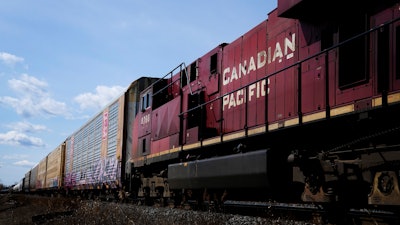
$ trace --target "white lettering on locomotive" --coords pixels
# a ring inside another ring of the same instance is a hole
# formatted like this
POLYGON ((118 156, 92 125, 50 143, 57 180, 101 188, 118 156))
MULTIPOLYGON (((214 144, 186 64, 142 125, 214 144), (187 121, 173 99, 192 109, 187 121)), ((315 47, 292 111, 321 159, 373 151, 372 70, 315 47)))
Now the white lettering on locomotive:
POLYGON ((284 52, 282 52, 282 50, 281 46, 279 42, 276 43, 274 52, 271 59, 271 47, 268 48, 268 64, 269 64, 277 60, 278 58, 278 62, 281 63, 284 56, 286 56, 286 59, 289 59, 293 57, 294 56, 293 52, 295 51, 295 33, 293 33, 291 39, 292 37, 292 41, 287 38, 285 38, 284 43, 284 52), (288 49, 292 51, 289 53, 288 49))
POLYGON ((246 89, 241 89, 237 91, 230 94, 224 96, 223 99, 223 110, 230 109, 243 104, 247 101, 251 101, 258 98, 266 96, 266 94, 269 94, 269 88, 266 87, 271 83, 269 79, 266 80, 262 80, 256 83, 252 84, 248 87, 248 95, 246 98, 246 89))
MULTIPOLYGON (((264 67, 267 63, 269 64, 278 60, 277 62, 281 63, 284 58, 289 59, 294 56, 295 47, 295 33, 292 33, 291 38, 285 38, 283 41, 283 52, 280 42, 276 42, 273 52, 270 46, 267 51, 263 50, 257 53, 256 62, 252 55, 249 60, 245 60, 237 66, 229 67, 223 69, 222 77, 222 81, 223 87, 235 81, 240 79, 248 74, 252 71, 255 71, 259 69, 264 67)), ((242 89, 230 94, 223 97, 223 110, 232 108, 240 105, 255 98, 263 97, 267 94, 269 94, 269 87, 266 86, 270 84, 270 79, 266 79, 268 80, 263 80, 249 86, 248 89, 248 97, 245 97, 246 93, 245 89, 242 89)))
POLYGON ((245 60, 237 66, 229 67, 223 69, 222 77, 222 81, 224 86, 230 83, 240 79, 251 72, 264 67, 268 61, 268 65, 269 64, 278 60, 279 64, 281 62, 285 55, 287 60, 294 56, 295 46, 295 33, 293 33, 290 40, 289 38, 285 38, 283 42, 283 52, 280 42, 276 42, 275 47, 273 53, 271 47, 268 47, 268 51, 263 50, 257 53, 257 63, 252 55, 249 60, 245 60))

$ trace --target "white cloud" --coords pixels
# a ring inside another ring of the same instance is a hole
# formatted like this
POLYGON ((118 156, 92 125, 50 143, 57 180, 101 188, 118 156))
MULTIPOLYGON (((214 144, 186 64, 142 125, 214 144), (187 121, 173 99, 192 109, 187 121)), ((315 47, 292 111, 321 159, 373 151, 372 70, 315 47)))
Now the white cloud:
POLYGON ((11 160, 26 158, 28 157, 28 155, 20 154, 14 154, 12 155, 5 155, 1 158, 11 160))
POLYGON ((36 165, 36 163, 28 161, 29 160, 20 160, 22 161, 18 161, 12 164, 15 164, 13 165, 28 167, 32 167, 36 165))
POLYGON ((22 132, 33 133, 39 131, 43 131, 47 130, 46 126, 42 125, 38 125, 27 122, 16 122, 18 123, 13 123, 7 126, 10 128, 17 131, 22 132))
POLYGON ((111 103, 111 101, 115 99, 122 94, 125 89, 124 87, 118 86, 106 87, 108 86, 97 86, 96 89, 95 93, 84 93, 79 95, 74 98, 75 102, 79 104, 81 109, 95 109, 97 110, 102 108, 106 106, 111 103))
POLYGON ((42 147, 46 146, 42 140, 42 139, 35 137, 29 136, 23 133, 16 131, 10 131, 6 133, 0 133, 0 144, 3 144, 15 146, 42 147))
POLYGON ((23 62, 24 60, 23 58, 4 52, 0 52, 0 61, 1 61, 5 64, 11 66, 15 65, 16 63, 23 62))
POLYGON ((27 74, 23 74, 19 79, 12 79, 8 81, 10 88, 19 95, 16 97, 12 97, 8 96, 0 97, 0 103, 8 105, 15 109, 18 114, 26 117, 30 117, 38 115, 42 116, 46 116, 67 115, 67 108, 65 103, 56 101, 57 100, 52 99, 50 95, 46 89, 47 87, 47 83, 27 74))
POLYGON ((47 83, 27 74, 22 74, 20 79, 12 79, 8 81, 9 85, 10 88, 19 93, 23 95, 29 94, 30 95, 35 95, 39 97, 42 96, 46 96, 47 94, 45 88, 47 87, 47 83))

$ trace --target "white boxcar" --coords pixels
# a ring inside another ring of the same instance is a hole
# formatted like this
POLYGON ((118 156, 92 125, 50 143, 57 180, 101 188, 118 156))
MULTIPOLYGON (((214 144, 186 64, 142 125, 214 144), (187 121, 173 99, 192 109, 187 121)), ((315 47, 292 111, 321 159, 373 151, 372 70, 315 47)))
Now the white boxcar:
POLYGON ((118 99, 114 101, 72 135, 68 137, 66 141, 65 164, 65 169, 64 186, 69 189, 86 189, 115 188, 119 186, 121 182, 122 141, 123 135, 124 113, 125 95, 121 95, 118 99))

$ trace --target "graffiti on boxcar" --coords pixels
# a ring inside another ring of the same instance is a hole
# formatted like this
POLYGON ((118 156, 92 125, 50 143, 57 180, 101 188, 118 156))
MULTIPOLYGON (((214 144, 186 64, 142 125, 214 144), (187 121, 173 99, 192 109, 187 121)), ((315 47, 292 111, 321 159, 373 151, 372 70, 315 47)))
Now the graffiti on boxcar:
POLYGON ((59 178, 57 177, 53 177, 55 178, 48 178, 48 180, 49 188, 58 187, 59 183, 58 182, 59 178))
POLYGON ((108 127, 109 123, 108 119, 109 115, 107 110, 106 109, 103 113, 103 120, 102 135, 102 139, 105 140, 107 139, 108 133, 108 127))
POLYGON ((109 157, 100 160, 91 164, 86 168, 79 171, 67 173, 64 181, 66 187, 73 187, 79 185, 97 185, 103 183, 113 182, 119 179, 118 175, 120 169, 118 165, 118 160, 113 157, 109 157))

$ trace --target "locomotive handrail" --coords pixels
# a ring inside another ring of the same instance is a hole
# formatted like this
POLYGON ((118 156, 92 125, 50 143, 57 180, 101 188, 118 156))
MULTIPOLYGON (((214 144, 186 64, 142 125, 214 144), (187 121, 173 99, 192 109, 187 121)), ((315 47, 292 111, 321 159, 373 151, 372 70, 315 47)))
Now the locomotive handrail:
MULTIPOLYGON (((169 75, 171 75, 171 82, 174 74, 172 73, 177 69, 179 68, 181 72, 182 70, 182 65, 183 67, 186 75, 187 73, 187 71, 186 66, 184 62, 183 62, 177 66, 161 78, 156 81, 149 86, 148 88, 152 88, 154 85, 158 83, 162 80, 169 75)), ((153 96, 154 96, 166 89, 172 85, 179 80, 176 80, 174 81, 162 88, 152 95, 153 96)), ((192 94, 191 90, 190 88, 190 91, 192 94)))
MULTIPOLYGON (((182 118, 184 114, 186 114, 199 108, 202 108, 207 105, 219 100, 225 96, 232 94, 236 92, 245 88, 247 89, 249 86, 261 81, 269 78, 296 66, 300 66, 304 62, 321 55, 325 54, 334 49, 336 49, 350 42, 367 35, 381 28, 389 25, 395 22, 400 21, 400 17, 399 17, 389 21, 381 24, 352 37, 347 39, 321 51, 317 53, 307 57, 299 61, 294 63, 291 65, 287 66, 261 78, 249 83, 246 85, 229 92, 227 92, 221 96, 219 96, 214 99, 213 99, 187 110, 187 111, 180 113, 178 116, 182 118)), ((299 91, 299 95, 300 97, 298 98, 301 98, 301 94, 299 91)), ((302 74, 300 73, 297 75, 299 76, 302 74)), ((298 81, 301 82, 301 80, 298 81)), ((301 86, 300 83, 299 86, 301 86)))

